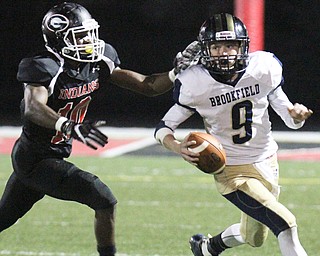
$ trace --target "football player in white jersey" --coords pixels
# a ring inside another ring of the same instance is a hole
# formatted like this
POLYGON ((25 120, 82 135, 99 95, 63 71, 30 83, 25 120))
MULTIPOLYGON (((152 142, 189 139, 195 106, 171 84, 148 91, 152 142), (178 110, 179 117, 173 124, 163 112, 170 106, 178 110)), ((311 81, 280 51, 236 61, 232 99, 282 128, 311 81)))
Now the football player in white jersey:
POLYGON ((241 210, 241 221, 227 228, 219 234, 213 237, 207 237, 201 234, 193 235, 190 240, 191 250, 195 256, 207 256, 220 255, 225 249, 247 244, 253 247, 260 247, 266 239, 269 229, 277 237, 282 255, 287 256, 303 256, 307 254, 299 241, 295 216, 283 205, 277 201, 279 194, 277 152, 278 147, 272 136, 268 112, 269 104, 289 128, 296 129, 302 127, 305 121, 313 112, 300 103, 292 104, 282 89, 283 80, 281 63, 272 53, 261 51, 248 54, 249 40, 246 28, 242 21, 230 14, 223 13, 214 15, 205 21, 200 29, 198 40, 201 47, 199 65, 193 65, 177 76, 175 81, 174 96, 175 103, 165 115, 157 127, 155 133, 156 139, 166 148, 181 155, 183 159, 193 164, 197 163, 199 154, 187 150, 194 142, 187 142, 188 135, 181 141, 176 140, 174 130, 197 111, 203 119, 205 130, 220 140, 226 152, 227 158, 226 168, 221 172, 214 175, 217 188, 222 195, 241 210))

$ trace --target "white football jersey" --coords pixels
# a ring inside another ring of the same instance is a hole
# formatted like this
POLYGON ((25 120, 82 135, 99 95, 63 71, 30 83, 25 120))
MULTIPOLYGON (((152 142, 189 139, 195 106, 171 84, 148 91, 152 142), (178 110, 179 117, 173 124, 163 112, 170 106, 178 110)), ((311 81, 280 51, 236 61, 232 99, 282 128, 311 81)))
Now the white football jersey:
POLYGON ((293 129, 300 128, 304 123, 295 124, 289 114, 288 109, 292 104, 288 99, 281 87, 282 81, 282 67, 280 62, 276 59, 272 53, 260 51, 250 54, 249 64, 241 78, 233 85, 222 83, 214 79, 202 65, 193 66, 178 75, 175 82, 174 97, 177 102, 164 116, 161 123, 162 125, 156 132, 156 137, 169 128, 173 131, 183 122, 197 111, 203 119, 205 128, 207 132, 217 137, 222 144, 226 152, 228 165, 250 164, 261 161, 276 153, 278 148, 277 144, 272 137, 271 124, 269 120, 268 109, 269 104, 283 120, 287 126, 293 129))

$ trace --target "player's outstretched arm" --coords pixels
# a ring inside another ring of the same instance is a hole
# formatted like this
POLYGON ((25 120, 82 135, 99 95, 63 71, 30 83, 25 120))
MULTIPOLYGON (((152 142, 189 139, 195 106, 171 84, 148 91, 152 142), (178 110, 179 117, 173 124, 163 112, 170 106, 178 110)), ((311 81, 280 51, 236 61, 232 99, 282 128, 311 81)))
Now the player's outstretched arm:
POLYGON ((194 41, 187 46, 183 51, 178 53, 174 59, 173 64, 174 68, 170 71, 164 73, 154 74, 147 76, 141 74, 130 70, 115 69, 111 75, 111 81, 115 84, 119 86, 142 94, 148 96, 155 96, 160 95, 168 91, 172 88, 175 77, 178 73, 182 72, 190 66, 195 65, 198 63, 200 56, 200 52, 201 48, 198 41, 194 41))
POLYGON ((121 87, 150 97, 160 95, 168 91, 173 87, 173 83, 169 77, 169 72, 154 74, 148 76, 138 73, 134 71, 122 69, 115 69, 111 75, 111 82, 121 87))

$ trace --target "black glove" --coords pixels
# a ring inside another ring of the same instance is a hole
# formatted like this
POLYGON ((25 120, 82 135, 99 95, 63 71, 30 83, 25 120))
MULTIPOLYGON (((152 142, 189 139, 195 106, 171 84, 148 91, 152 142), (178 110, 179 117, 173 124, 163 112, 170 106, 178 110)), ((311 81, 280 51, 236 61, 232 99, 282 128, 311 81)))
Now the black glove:
POLYGON ((106 123, 104 121, 100 121, 94 122, 86 121, 82 123, 76 123, 70 120, 68 120, 63 123, 61 127, 61 131, 64 137, 67 139, 73 138, 83 143, 91 148, 95 150, 97 150, 97 146, 105 147, 104 146, 108 143, 108 137, 101 132, 97 127, 106 123))
POLYGON ((201 54, 201 47, 199 42, 198 41, 194 41, 188 45, 182 52, 178 52, 173 62, 174 68, 174 73, 177 74, 182 71, 186 69, 190 66, 198 64, 201 54))

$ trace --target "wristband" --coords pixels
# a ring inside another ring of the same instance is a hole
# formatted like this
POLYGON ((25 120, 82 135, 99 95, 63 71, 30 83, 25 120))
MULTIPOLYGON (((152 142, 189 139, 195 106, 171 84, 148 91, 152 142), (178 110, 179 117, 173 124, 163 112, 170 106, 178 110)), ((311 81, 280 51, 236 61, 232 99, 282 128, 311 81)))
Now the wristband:
POLYGON ((59 131, 60 132, 61 132, 61 128, 63 124, 67 121, 69 120, 65 117, 59 117, 55 124, 55 130, 59 131))
POLYGON ((173 68, 170 72, 169 70, 168 76, 169 78, 173 83, 175 80, 175 73, 173 68))
POLYGON ((155 135, 155 139, 161 144, 163 144, 163 141, 166 136, 170 134, 172 135, 174 134, 172 130, 169 128, 165 127, 163 128, 162 128, 157 131, 156 131, 155 135))

